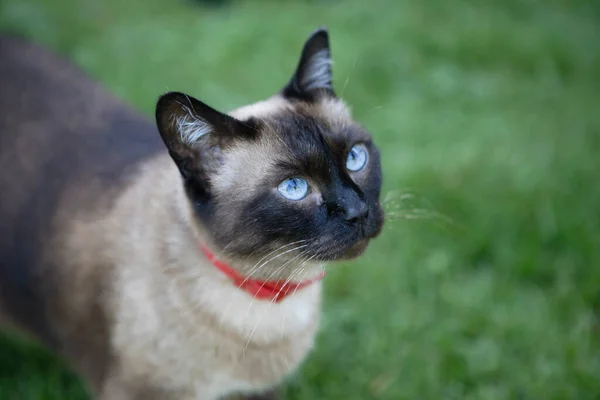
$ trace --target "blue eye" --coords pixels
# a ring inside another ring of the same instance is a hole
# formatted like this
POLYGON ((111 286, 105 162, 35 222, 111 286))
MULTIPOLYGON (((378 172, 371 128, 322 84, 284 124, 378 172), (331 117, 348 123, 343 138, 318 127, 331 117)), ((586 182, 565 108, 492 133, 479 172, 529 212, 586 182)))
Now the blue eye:
POLYGON ((361 170, 366 164, 367 160, 367 150, 363 144, 357 144, 352 147, 349 153, 347 158, 346 165, 347 169, 354 172, 361 170))
POLYGON ((294 178, 289 178, 281 182, 278 186, 278 190, 281 195, 285 198, 291 200, 301 200, 307 195, 308 191, 308 182, 304 178, 298 177, 292 177, 294 178))

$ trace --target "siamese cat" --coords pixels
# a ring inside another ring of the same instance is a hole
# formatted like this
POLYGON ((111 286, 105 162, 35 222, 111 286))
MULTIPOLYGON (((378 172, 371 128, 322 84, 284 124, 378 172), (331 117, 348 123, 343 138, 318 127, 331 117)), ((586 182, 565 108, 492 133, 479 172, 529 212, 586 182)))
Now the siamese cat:
POLYGON ((381 181, 380 155, 369 133, 352 119, 348 108, 332 88, 331 56, 327 30, 321 28, 308 37, 291 80, 271 98, 223 114, 191 96, 177 92, 165 93, 157 101, 155 124, 114 97, 73 65, 29 42, 9 35, 0 37, 0 319, 5 327, 16 328, 56 352, 85 380, 94 398, 103 400, 158 399, 209 400, 258 395, 270 391, 298 368, 313 346, 319 320, 324 263, 358 257, 382 228, 384 217, 379 201, 381 181))

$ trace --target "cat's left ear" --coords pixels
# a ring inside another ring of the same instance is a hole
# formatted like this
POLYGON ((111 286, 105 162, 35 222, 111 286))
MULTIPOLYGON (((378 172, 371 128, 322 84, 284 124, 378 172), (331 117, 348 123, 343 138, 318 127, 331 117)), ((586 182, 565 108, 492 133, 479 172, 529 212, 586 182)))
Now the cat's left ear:
POLYGON ((321 27, 312 33, 304 44, 300 59, 295 72, 292 78, 282 91, 282 96, 290 98, 295 98, 307 101, 313 101, 322 96, 327 96, 334 97, 335 95, 332 85, 332 64, 328 33, 326 27, 321 27))
POLYGON ((159 132, 172 158, 186 181, 193 184, 196 189, 206 195, 210 195, 210 177, 221 165, 223 160, 222 150, 239 140, 247 140, 255 137, 257 130, 252 121, 241 121, 218 111, 204 103, 188 95, 177 92, 169 92, 159 98, 156 109, 156 121, 159 132))

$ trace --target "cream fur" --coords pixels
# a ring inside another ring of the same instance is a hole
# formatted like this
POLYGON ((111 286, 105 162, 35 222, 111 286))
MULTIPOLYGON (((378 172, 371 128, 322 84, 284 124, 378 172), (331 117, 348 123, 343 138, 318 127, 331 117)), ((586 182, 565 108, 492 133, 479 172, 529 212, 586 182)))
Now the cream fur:
POLYGON ((182 399, 214 399, 239 391, 254 391, 270 388, 295 369, 312 347, 318 326, 321 291, 320 282, 301 290, 278 303, 256 300, 236 287, 219 271, 205 259, 198 246, 198 240, 210 243, 200 227, 192 225, 192 216, 176 169, 168 156, 162 156, 145 165, 139 179, 121 197, 105 219, 72 223, 68 243, 81 254, 83 244, 80 238, 101 235, 110 232, 111 241, 98 248, 87 246, 90 251, 116 265, 111 297, 115 320, 112 346, 118 357, 118 364, 111 369, 113 374, 105 387, 102 399, 120 400, 120 382, 144 380, 158 382, 181 395, 182 399), (139 199, 149 199, 142 209, 139 204, 139 199))
POLYGON ((275 95, 267 99, 240 107, 230 112, 230 115, 238 119, 243 120, 249 118, 249 117, 262 118, 278 113, 278 112, 292 109, 291 104, 279 95, 275 95))

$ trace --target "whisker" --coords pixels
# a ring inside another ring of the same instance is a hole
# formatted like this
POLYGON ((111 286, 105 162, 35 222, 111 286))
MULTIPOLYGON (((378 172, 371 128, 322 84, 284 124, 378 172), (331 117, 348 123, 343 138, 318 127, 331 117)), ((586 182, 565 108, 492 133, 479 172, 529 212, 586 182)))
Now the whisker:
POLYGON ((355 58, 353 63, 348 74, 347 78, 346 78, 340 94, 340 97, 343 97, 345 91, 353 72, 356 66, 357 62, 359 58, 359 56, 358 54, 355 58))
MULTIPOLYGON (((278 251, 283 249, 294 245, 300 243, 308 241, 306 240, 297 240, 299 241, 292 242, 281 246, 270 252, 257 261, 255 265, 251 268, 250 269, 248 273, 247 272, 248 277, 252 276, 252 274, 256 272, 255 270, 260 263, 267 258, 278 251)), ((270 262, 269 260, 267 263, 270 262)))
POLYGON ((418 220, 418 219, 425 220, 423 219, 440 220, 451 225, 456 225, 453 219, 443 214, 434 211, 414 208, 414 209, 400 210, 392 212, 386 214, 387 217, 393 219, 395 218, 400 219, 411 219, 418 220))
MULTIPOLYGON (((302 263, 298 269, 298 274, 305 272, 304 273, 304 277, 306 277, 306 265, 319 254, 317 253, 314 254, 302 263)), ((292 291, 292 295, 296 294, 297 290, 298 292, 299 287, 295 287, 293 293, 292 291)), ((300 279, 301 282, 304 279, 300 279)))
POLYGON ((442 213, 437 211, 430 200, 423 196, 419 196, 410 190, 391 190, 386 195, 381 203, 385 211, 386 220, 393 222, 404 220, 429 220, 438 225, 441 223, 455 227, 460 227, 452 218, 442 213))
MULTIPOLYGON (((308 245, 299 246, 287 251, 277 255, 273 257, 269 260, 257 267, 258 263, 268 257, 274 253, 292 245, 308 241, 306 240, 300 240, 295 242, 294 242, 281 246, 275 250, 271 252, 259 260, 251 270, 246 277, 240 284, 240 286, 247 282, 251 278, 252 274, 256 273, 261 268, 278 257, 287 253, 307 246, 308 245)), ((219 323, 219 327, 218 331, 220 332, 223 324, 226 318, 226 314, 229 307, 231 303, 231 298, 227 303, 223 312, 221 313, 221 317, 219 323)), ((248 309, 246 311, 247 315, 255 299, 254 297, 249 305, 248 309)))
MULTIPOLYGON (((302 257, 306 254, 308 254, 310 250, 305 250, 289 260, 273 271, 265 281, 265 283, 269 280, 276 274, 282 270, 288 265, 297 259, 302 257)), ((253 335, 264 315, 268 311, 268 307, 261 315, 256 322, 254 327, 250 333, 249 337, 244 347, 243 354, 244 354, 251 341, 253 335)), ((286 280, 282 286, 285 287, 294 277, 297 271, 296 268, 286 280)), ((253 303, 256 299, 256 294, 252 300, 246 312, 248 313, 253 303)), ((269 305, 273 305, 277 297, 275 296, 270 300, 269 305)), ((264 282, 263 284, 260 288, 264 287, 264 282)))
POLYGON ((364 114, 366 115, 383 108, 383 105, 379 105, 381 106, 376 106, 372 108, 367 110, 364 114))
POLYGON ((302 248, 304 248, 308 246, 308 244, 304 244, 306 245, 301 245, 285 251, 272 257, 255 268, 253 268, 253 271, 249 272, 247 276, 243 282, 241 283, 243 284, 255 274, 261 270, 264 266, 276 259, 284 255, 302 248))
MULTIPOLYGON (((269 310, 269 308, 266 308, 256 322, 252 330, 251 331, 249 336, 243 349, 243 354, 245 357, 245 352, 250 343, 253 336, 258 326, 262 320, 264 316, 269 310)), ((265 282, 273 276, 276 273, 274 272, 282 269, 291 262, 301 256, 304 253, 301 253, 285 263, 276 270, 272 272, 265 282)), ((256 299, 256 294, 252 300, 252 301, 247 310, 246 313, 248 313, 253 303, 256 299)), ((269 302, 269 306, 273 305, 277 297, 273 297, 269 302)), ((261 287, 261 289, 264 285, 264 282, 261 287)), ((288 280, 284 285, 287 284, 288 280)))
MULTIPOLYGON (((265 279, 259 289, 260 290, 268 280, 272 278, 276 272, 284 268, 288 264, 302 255, 304 253, 300 253, 282 265, 272 272, 267 279, 265 279)), ((260 321, 260 318, 255 325, 245 346, 243 354, 245 354, 245 350, 247 347, 257 326, 260 321)), ((258 293, 256 293, 253 297, 245 313, 247 315, 255 301, 258 293)), ((301 248, 308 246, 309 245, 302 245, 304 246, 299 246, 291 250, 289 250, 279 255, 301 248)), ((267 264, 262 264, 265 265, 267 264)))

